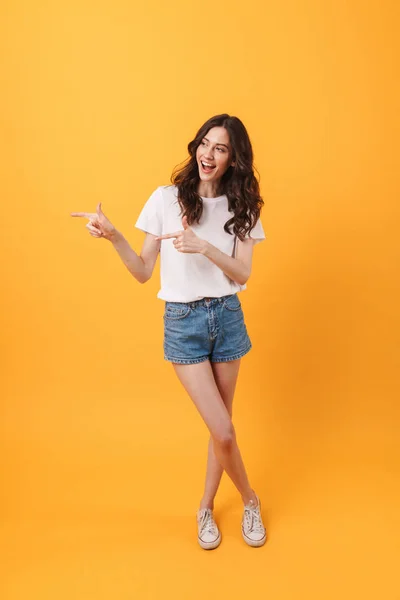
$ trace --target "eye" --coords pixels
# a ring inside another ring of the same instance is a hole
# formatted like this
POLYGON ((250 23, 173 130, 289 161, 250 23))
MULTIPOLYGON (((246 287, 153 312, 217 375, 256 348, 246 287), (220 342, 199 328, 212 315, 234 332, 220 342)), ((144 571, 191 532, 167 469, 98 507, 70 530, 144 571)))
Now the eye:
POLYGON ((206 143, 203 139, 200 144, 204 146, 205 144, 206 146, 206 143))
POLYGON ((225 149, 220 147, 218 147, 217 150, 221 152, 225 152, 225 149))

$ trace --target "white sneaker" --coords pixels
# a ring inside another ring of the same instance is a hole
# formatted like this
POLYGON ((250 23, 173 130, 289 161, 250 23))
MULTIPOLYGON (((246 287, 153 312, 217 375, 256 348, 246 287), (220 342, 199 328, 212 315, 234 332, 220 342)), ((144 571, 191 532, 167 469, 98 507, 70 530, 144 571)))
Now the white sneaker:
POLYGON ((213 549, 220 545, 221 539, 221 534, 214 520, 212 508, 204 508, 197 511, 198 539, 200 546, 204 549, 213 549))
POLYGON ((251 504, 245 505, 242 521, 242 534, 244 539, 247 544, 253 547, 258 547, 263 545, 266 540, 266 530, 263 524, 261 516, 261 503, 257 495, 258 506, 251 504))

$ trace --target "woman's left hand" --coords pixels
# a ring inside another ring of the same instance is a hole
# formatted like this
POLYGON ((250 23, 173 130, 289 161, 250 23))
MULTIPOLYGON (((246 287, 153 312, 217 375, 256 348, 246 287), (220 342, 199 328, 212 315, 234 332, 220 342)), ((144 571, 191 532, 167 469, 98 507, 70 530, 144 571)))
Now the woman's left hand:
POLYGON ((188 253, 203 253, 207 242, 197 236, 193 230, 188 224, 186 215, 182 219, 183 230, 173 233, 163 235, 156 238, 157 240, 161 240, 175 238, 173 242, 174 246, 179 252, 188 253))

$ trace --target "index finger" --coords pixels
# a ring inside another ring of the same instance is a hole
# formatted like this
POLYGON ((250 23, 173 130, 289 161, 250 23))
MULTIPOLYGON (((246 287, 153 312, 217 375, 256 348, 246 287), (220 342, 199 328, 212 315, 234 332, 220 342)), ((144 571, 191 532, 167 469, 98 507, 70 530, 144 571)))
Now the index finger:
POLYGON ((182 232, 174 232, 176 233, 167 234, 160 236, 159 236, 155 239, 160 240, 174 238, 178 237, 178 235, 182 232))
POLYGON ((98 216, 94 213, 80 212, 74 212, 69 214, 74 217, 85 217, 89 219, 91 219, 96 216, 98 216))

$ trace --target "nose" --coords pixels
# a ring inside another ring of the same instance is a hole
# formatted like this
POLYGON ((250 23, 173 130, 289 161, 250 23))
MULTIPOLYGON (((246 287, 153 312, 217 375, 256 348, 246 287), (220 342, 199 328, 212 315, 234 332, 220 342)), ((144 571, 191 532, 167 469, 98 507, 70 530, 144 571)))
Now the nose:
POLYGON ((212 160, 213 160, 214 156, 214 153, 212 149, 208 148, 207 149, 204 155, 204 158, 208 158, 212 160))

